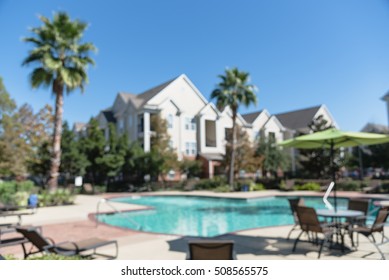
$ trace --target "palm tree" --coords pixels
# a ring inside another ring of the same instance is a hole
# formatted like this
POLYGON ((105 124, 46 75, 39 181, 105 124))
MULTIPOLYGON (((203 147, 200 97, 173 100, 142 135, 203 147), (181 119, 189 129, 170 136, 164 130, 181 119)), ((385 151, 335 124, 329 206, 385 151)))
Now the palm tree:
POLYGON ((212 92, 211 99, 216 99, 217 106, 220 110, 228 106, 232 112, 232 130, 231 151, 229 171, 228 182, 233 189, 234 177, 235 146, 236 142, 236 120, 239 107, 242 104, 246 106, 257 103, 257 99, 255 94, 256 88, 254 85, 249 84, 249 73, 240 71, 236 67, 232 69, 226 69, 225 75, 218 75, 221 81, 212 92))
POLYGON ((69 93, 78 88, 83 92, 85 84, 89 82, 86 71, 89 64, 95 65, 93 59, 89 57, 90 51, 96 51, 95 46, 91 43, 80 43, 83 33, 87 27, 87 24, 78 20, 72 21, 66 13, 60 12, 55 14, 52 21, 42 15, 38 18, 43 22, 42 26, 30 29, 33 35, 24 39, 25 42, 32 43, 35 48, 30 51, 28 57, 23 61, 23 65, 28 65, 33 64, 38 66, 32 72, 30 76, 30 81, 33 88, 44 87, 51 87, 52 91, 56 98, 55 105, 54 128, 52 146, 51 164, 48 185, 50 190, 55 190, 58 183, 58 179, 61 154, 61 144, 62 122, 64 95, 64 91, 69 93))

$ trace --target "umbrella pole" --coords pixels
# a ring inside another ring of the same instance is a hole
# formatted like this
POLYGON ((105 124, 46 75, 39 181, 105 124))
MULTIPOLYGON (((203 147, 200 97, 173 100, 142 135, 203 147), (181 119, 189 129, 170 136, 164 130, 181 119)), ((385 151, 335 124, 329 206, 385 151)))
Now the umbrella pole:
POLYGON ((337 189, 336 182, 336 174, 334 160, 334 143, 335 142, 331 141, 330 152, 331 168, 332 176, 332 180, 334 183, 334 205, 335 213, 337 210, 337 202, 336 187, 337 189))

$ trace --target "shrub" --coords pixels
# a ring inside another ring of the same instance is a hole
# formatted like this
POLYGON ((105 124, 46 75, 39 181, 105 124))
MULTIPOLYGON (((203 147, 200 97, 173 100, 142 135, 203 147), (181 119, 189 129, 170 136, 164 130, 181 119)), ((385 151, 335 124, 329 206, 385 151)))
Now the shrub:
POLYGON ((339 182, 338 181, 337 186, 336 184, 337 190, 348 191, 361 191, 364 185, 365 186, 367 185, 365 184, 360 182, 348 180, 349 181, 339 182))
POLYGON ((224 184, 226 185, 219 186, 214 189, 215 192, 230 192, 231 190, 229 185, 228 184, 224 184))
POLYGON ((27 206, 27 199, 30 194, 37 192, 37 188, 32 181, 25 181, 21 182, 13 181, 9 181, 5 182, 0 182, 0 201, 5 204, 21 206, 27 206))
POLYGON ((215 178, 201 180, 195 185, 195 189, 198 190, 209 190, 214 189, 220 186, 222 186, 226 184, 226 180, 224 178, 220 177, 213 177, 215 178))
POLYGON ((265 188, 263 184, 259 183, 253 183, 251 184, 250 185, 249 190, 252 191, 260 191, 265 190, 265 188))
POLYGON ((306 183, 302 185, 296 185, 294 186, 294 190, 298 190, 315 191, 320 191, 320 185, 316 183, 310 182, 311 183, 306 183))
POLYGON ((40 207, 44 206, 63 205, 72 204, 74 201, 75 197, 69 190, 65 189, 58 189, 54 192, 50 192, 46 191, 41 192, 38 196, 39 204, 40 207))

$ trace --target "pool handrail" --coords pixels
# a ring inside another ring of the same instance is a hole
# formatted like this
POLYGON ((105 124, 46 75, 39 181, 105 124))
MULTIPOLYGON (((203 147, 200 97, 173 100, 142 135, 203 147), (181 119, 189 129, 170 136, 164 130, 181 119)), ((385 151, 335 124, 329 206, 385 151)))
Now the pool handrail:
MULTIPOLYGON (((115 211, 113 212, 119 214, 123 217, 134 225, 135 225, 137 230, 141 230, 141 225, 124 215, 123 216, 123 211, 122 211, 118 209, 112 204, 111 205, 110 201, 104 198, 103 198, 98 201, 96 209, 96 215, 97 217, 100 213, 100 204, 103 203, 104 203, 109 206, 115 211)), ((99 221, 96 216, 96 227, 98 227, 99 223, 99 221)))

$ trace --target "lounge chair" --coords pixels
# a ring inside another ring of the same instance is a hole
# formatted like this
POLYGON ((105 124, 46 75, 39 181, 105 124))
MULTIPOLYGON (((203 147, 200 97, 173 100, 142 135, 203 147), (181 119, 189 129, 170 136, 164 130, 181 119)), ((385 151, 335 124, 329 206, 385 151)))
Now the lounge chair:
MULTIPOLYGON (((323 248, 326 243, 330 242, 334 233, 334 229, 328 225, 324 223, 320 223, 316 212, 314 208, 302 206, 297 206, 296 211, 300 226, 301 232, 296 239, 293 247, 292 251, 295 252, 298 242, 303 233, 305 233, 309 236, 313 236, 316 238, 309 238, 309 241, 318 244, 320 241, 320 245, 318 257, 319 259, 323 248), (319 241, 318 237, 318 233, 323 234, 324 238, 319 241)), ((342 245, 343 243, 343 235, 342 237, 342 245)))
POLYGON ((292 199, 287 200, 289 201, 290 209, 291 209, 294 221, 294 224, 292 228, 289 232, 287 236, 288 241, 290 238, 291 233, 295 230, 298 230, 299 226, 299 223, 296 210, 297 206, 304 206, 304 199, 302 198, 296 198, 292 199))
POLYGON ((69 241, 58 243, 56 244, 52 239, 45 237, 40 233, 38 229, 34 227, 26 228, 21 227, 17 227, 17 231, 23 235, 33 245, 29 251, 27 251, 23 243, 24 258, 26 258, 30 255, 38 253, 53 253, 66 256, 72 256, 76 255, 83 256, 100 256, 105 257, 109 259, 113 259, 117 258, 118 252, 118 245, 116 240, 106 240, 98 238, 91 238, 74 242, 69 241), (99 253, 97 253, 96 249, 108 245, 115 245, 115 255, 110 255, 99 253), (86 253, 92 250, 92 253, 86 254, 86 253))
POLYGON ((193 240, 188 242, 189 250, 187 257, 188 260, 232 260, 236 259, 234 248, 234 241, 230 240, 193 240))
POLYGON ((389 210, 384 208, 379 210, 376 217, 374 222, 371 227, 358 225, 355 227, 350 226, 349 231, 353 247, 357 247, 359 242, 358 236, 361 234, 368 238, 369 240, 376 248, 381 255, 383 260, 385 257, 381 250, 380 250, 379 246, 384 243, 384 240, 389 240, 389 238, 385 236, 384 231, 384 227, 387 219, 389 215, 389 210), (382 238, 381 243, 376 243, 375 236, 374 238, 374 233, 381 233, 382 238), (355 244, 353 236, 355 232, 356 234, 357 232, 357 244, 355 244))

